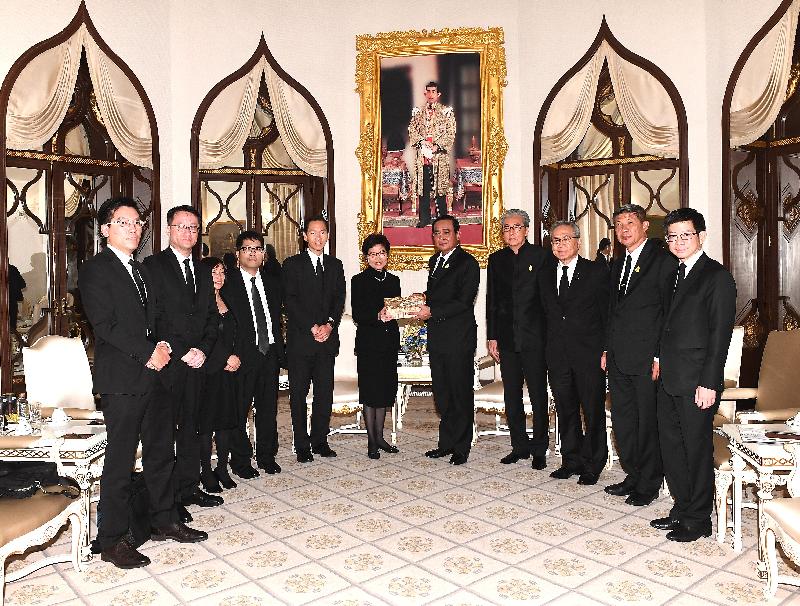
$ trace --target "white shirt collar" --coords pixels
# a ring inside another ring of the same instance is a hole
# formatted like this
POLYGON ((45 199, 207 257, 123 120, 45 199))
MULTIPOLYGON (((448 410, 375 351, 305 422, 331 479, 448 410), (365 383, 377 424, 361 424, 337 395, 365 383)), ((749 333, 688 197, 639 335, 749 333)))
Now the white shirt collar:
POLYGON ((132 255, 127 254, 123 252, 111 245, 107 243, 107 248, 111 250, 120 260, 129 272, 131 271, 129 261, 133 258, 132 255))
POLYGON ((637 248, 632 251, 625 253, 631 255, 631 265, 633 269, 636 265, 641 253, 648 240, 647 237, 637 248))
POLYGON ((191 253, 187 256, 186 256, 182 254, 172 246, 170 246, 170 248, 174 254, 181 265, 182 265, 185 260, 187 259, 191 260, 191 253))
POLYGON ((251 274, 241 267, 239 267, 241 274, 246 286, 250 284, 251 283, 251 279, 255 277, 258 277, 258 272, 254 275, 251 274))
POLYGON ((685 276, 687 276, 693 267, 700 258, 704 253, 701 248, 692 255, 686 259, 682 261, 685 266, 685 276))
POLYGON ((439 257, 443 259, 443 263, 446 263, 457 247, 452 248, 448 253, 444 254, 440 253, 439 257))
POLYGON ((565 265, 559 260, 558 265, 558 269, 556 277, 556 287, 558 288, 563 271, 562 267, 567 267, 567 273, 568 283, 571 284, 577 264, 579 255, 576 255, 569 263, 565 265))
POLYGON ((318 258, 324 269, 324 260, 323 258, 324 254, 318 255, 308 248, 306 250, 310 259, 311 259, 312 265, 316 266, 318 258))

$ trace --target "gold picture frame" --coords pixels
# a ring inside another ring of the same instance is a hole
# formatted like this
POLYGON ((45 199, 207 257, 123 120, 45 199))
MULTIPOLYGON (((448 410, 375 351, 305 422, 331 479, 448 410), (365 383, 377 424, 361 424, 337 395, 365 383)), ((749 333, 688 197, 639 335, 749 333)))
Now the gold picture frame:
MULTIPOLYGON (((502 212, 502 171, 508 148, 503 125, 503 88, 508 85, 503 28, 492 27, 392 32, 357 36, 356 89, 360 96, 360 138, 356 153, 362 171, 361 194, 361 209, 357 226, 360 246, 369 233, 384 232, 384 207, 382 154, 381 61, 388 58, 473 53, 479 54, 479 84, 474 86, 480 97, 480 156, 475 148, 470 151, 476 166, 481 168, 479 227, 472 227, 472 234, 480 234, 480 243, 462 243, 463 247, 477 258, 481 267, 486 267, 489 254, 503 246, 500 227, 500 216, 502 212)), ((416 270, 426 268, 428 259, 435 252, 432 243, 407 245, 393 243, 389 267, 396 270, 416 270)), ((448 204, 452 205, 452 186, 448 195, 448 204)), ((464 197, 463 208, 467 213, 467 203, 464 197)), ((399 214, 403 215, 403 206, 400 202, 399 214)), ((410 117, 413 104, 408 109, 410 117)))

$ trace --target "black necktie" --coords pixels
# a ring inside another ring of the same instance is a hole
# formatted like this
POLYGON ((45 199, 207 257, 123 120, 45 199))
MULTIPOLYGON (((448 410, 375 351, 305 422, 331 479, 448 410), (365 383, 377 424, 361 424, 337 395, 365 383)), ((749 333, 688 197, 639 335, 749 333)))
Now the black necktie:
POLYGON ((619 298, 624 298, 631 270, 632 258, 630 254, 626 254, 626 258, 623 275, 622 279, 619 286, 619 292, 618 294, 619 298))
POLYGON ((189 293, 191 298, 194 298, 195 293, 196 293, 194 277, 191 268, 189 259, 184 259, 183 264, 184 264, 185 276, 187 287, 189 293))
POLYGON ((562 274, 560 279, 559 286, 558 297, 560 301, 563 301, 566 295, 567 291, 569 287, 568 272, 568 266, 562 266, 562 274))
POLYGON ((317 277, 321 277, 323 274, 324 269, 320 257, 317 257, 315 271, 315 273, 317 277))
POLYGON ((673 299, 675 294, 679 289, 685 277, 685 272, 686 268, 685 263, 681 262, 678 267, 677 274, 673 291, 673 299))
POLYGON ((435 276, 441 270, 444 264, 444 257, 440 255, 438 259, 437 263, 432 274, 430 275, 435 276))
POLYGON ((135 284, 142 304, 146 307, 147 301, 146 290, 138 268, 132 258, 128 262, 132 269, 132 273, 135 284))
POLYGON ((264 310, 262 300, 256 285, 256 277, 251 277, 251 289, 254 313, 255 313, 257 334, 257 345, 259 350, 262 354, 266 355, 269 349, 269 341, 266 316, 264 310))

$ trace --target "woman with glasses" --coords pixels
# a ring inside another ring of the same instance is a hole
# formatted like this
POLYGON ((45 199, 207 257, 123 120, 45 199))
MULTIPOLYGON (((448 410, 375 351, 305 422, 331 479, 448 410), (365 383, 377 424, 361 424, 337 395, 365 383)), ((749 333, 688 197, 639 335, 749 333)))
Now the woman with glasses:
POLYGON ((236 321, 219 293, 226 280, 226 269, 222 260, 216 257, 206 257, 200 261, 211 269, 218 314, 218 338, 201 369, 208 374, 199 414, 199 435, 201 451, 201 482, 205 491, 212 493, 218 493, 225 489, 235 488, 236 484, 229 475, 227 468, 227 454, 229 447, 228 435, 237 425, 236 405, 238 392, 238 383, 235 376, 241 362, 237 356, 233 354, 236 331, 236 321), (211 467, 212 432, 215 436, 219 464, 214 472, 211 467))
POLYGON ((362 246, 362 252, 368 265, 365 270, 354 276, 351 281, 351 302, 353 319, 357 326, 355 345, 357 362, 359 393, 368 435, 368 456, 372 459, 379 459, 381 450, 390 453, 397 453, 398 449, 386 442, 383 435, 386 409, 394 405, 398 382, 397 363, 400 340, 399 325, 385 310, 384 298, 401 296, 399 277, 386 271, 391 244, 383 234, 369 234, 362 246))

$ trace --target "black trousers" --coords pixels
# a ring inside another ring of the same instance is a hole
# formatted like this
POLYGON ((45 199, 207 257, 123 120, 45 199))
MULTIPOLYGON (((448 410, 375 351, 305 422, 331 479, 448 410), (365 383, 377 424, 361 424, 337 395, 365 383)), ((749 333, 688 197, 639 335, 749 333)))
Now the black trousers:
POLYGON ((177 426, 175 437, 175 473, 176 497, 179 501, 186 499, 198 489, 200 474, 201 444, 199 438, 199 423, 198 414, 205 381, 205 374, 196 369, 187 368, 184 374, 184 384, 182 392, 176 401, 175 419, 177 426))
POLYGON ((544 352, 540 347, 525 351, 500 350, 500 365, 504 389, 504 398, 507 420, 510 432, 512 448, 513 452, 530 453, 536 456, 545 456, 548 445, 549 420, 547 404, 547 379, 544 352), (523 403, 523 383, 527 383, 528 391, 532 407, 532 422, 533 436, 529 439, 526 430, 527 425, 523 403))
POLYGON ((277 356, 274 349, 270 348, 265 356, 257 352, 258 359, 256 364, 250 366, 248 370, 240 375, 240 395, 238 403, 241 407, 237 415, 239 422, 236 428, 225 434, 223 441, 230 450, 231 458, 231 467, 235 472, 250 467, 253 453, 251 443, 247 435, 246 425, 248 412, 252 402, 254 408, 256 437, 256 458, 258 464, 263 465, 269 460, 274 460, 278 450, 277 417, 277 401, 279 366, 277 356))
POLYGON ((294 352, 289 354, 288 363, 290 402, 295 450, 298 452, 310 450, 311 446, 318 447, 327 443, 327 438, 330 431, 330 421, 332 406, 335 356, 322 351, 312 354, 301 354, 294 352), (307 412, 306 399, 313 381, 313 395, 310 437, 307 431, 307 412))
POLYGON ((548 368, 549 377, 558 416, 561 445, 562 465, 571 469, 599 475, 605 466, 608 454, 605 426, 605 377, 599 365, 599 353, 592 367, 585 364, 578 365, 565 360, 552 364, 548 368))
POLYGON ((448 352, 429 352, 434 401, 440 416, 438 447, 443 450, 451 450, 455 453, 468 457, 471 447, 474 416, 474 393, 472 388, 474 372, 474 351, 463 351, 456 350, 448 352))
MULTIPOLYGON (((418 212, 419 222, 423 225, 427 225, 431 223, 430 203, 433 195, 433 182, 432 165, 423 165, 423 193, 419 201, 418 212)), ((443 195, 435 197, 437 212, 437 216, 441 216, 447 214, 446 197, 443 195)))
POLYGON ((151 524, 157 528, 177 521, 173 475, 175 460, 173 447, 174 441, 173 411, 170 402, 170 397, 158 381, 154 381, 152 390, 144 394, 135 395, 105 394, 101 396, 101 406, 105 419, 107 434, 107 444, 101 482, 101 494, 98 506, 99 522, 97 540, 101 549, 106 549, 116 544, 129 529, 131 477, 139 441, 142 441, 143 469, 144 479, 149 493, 151 524))
POLYGON ((667 393, 659 380, 658 397, 658 426, 665 475, 674 503, 669 515, 692 527, 702 523, 709 523, 713 508, 714 488, 713 438, 713 418, 719 405, 719 393, 715 405, 705 410, 698 408, 694 401, 694 396, 674 396, 667 393))
POLYGON ((628 476, 627 480, 633 483, 637 492, 646 495, 654 494, 659 488, 663 479, 663 471, 659 441, 656 401, 656 384, 649 373, 644 375, 628 375, 619 370, 615 363, 612 352, 607 352, 607 366, 611 399, 612 426, 621 465, 628 476))

